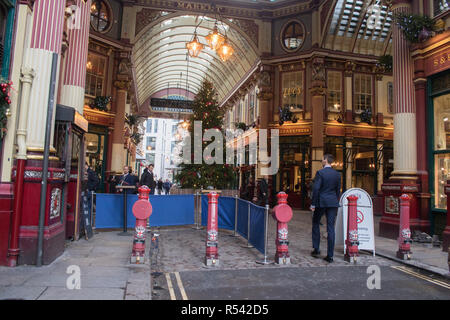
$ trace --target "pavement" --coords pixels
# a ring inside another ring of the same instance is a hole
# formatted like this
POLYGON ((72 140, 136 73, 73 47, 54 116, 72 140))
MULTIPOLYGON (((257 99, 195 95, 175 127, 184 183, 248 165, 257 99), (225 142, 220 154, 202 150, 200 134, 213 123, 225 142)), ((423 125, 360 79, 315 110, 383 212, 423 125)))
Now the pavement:
MULTIPOLYGON (((309 256, 312 249, 311 230, 311 212, 295 211, 293 218, 289 225, 289 233, 291 264, 285 267, 274 264, 261 265, 256 262, 264 260, 264 255, 255 249, 248 246, 247 240, 235 235, 233 231, 219 230, 219 265, 215 267, 206 267, 204 263, 206 230, 188 226, 152 228, 160 236, 154 241, 147 237, 147 258, 145 264, 133 265, 129 263, 133 240, 133 236, 119 236, 120 231, 98 231, 91 240, 81 239, 75 242, 68 242, 65 252, 50 265, 39 268, 32 266, 21 266, 14 268, 0 267, 0 299, 57 300, 152 300, 152 286, 156 284, 153 278, 164 274, 204 270, 242 270, 313 267, 345 267, 350 268, 355 265, 344 261, 343 246, 336 246, 334 263, 330 264, 320 259, 309 256), (80 271, 80 288, 76 289, 74 280, 77 274, 73 270, 80 271)), ((448 268, 448 254, 441 249, 418 243, 412 243, 412 260, 404 261, 396 258, 397 241, 375 236, 376 255, 370 252, 361 252, 357 265, 364 266, 376 265, 381 267, 394 266, 405 264, 431 272, 450 279, 448 268)), ((275 250, 276 221, 269 215, 268 244, 266 261, 273 261, 275 250)), ((322 253, 326 253, 326 224, 323 220, 321 247, 322 253)), ((375 217, 375 234, 379 233, 377 228, 380 217, 375 217)))
POLYGON ((93 238, 89 240, 82 239, 75 242, 68 242, 65 252, 51 264, 38 268, 34 266, 19 266, 15 268, 0 267, 0 300, 10 299, 39 300, 151 300, 150 261, 140 265, 133 265, 129 263, 131 253, 133 236, 118 236, 118 231, 113 232, 102 232, 95 234, 93 238), (80 275, 79 290, 75 284, 77 273, 80 275))

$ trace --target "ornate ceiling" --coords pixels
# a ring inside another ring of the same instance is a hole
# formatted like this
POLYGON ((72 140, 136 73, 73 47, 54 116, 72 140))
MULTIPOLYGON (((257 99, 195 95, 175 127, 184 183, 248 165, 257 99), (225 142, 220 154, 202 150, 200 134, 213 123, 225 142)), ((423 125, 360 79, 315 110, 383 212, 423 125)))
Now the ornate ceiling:
POLYGON ((132 60, 135 70, 135 79, 138 91, 138 104, 142 105, 154 94, 162 90, 170 88, 181 88, 194 93, 198 91, 204 78, 211 80, 218 92, 218 100, 221 101, 249 71, 257 65, 259 57, 255 44, 248 40, 247 36, 238 31, 231 20, 226 20, 218 23, 219 31, 228 36, 229 41, 235 50, 234 54, 227 62, 223 62, 215 52, 207 48, 205 37, 214 29, 215 19, 203 16, 168 14, 151 25, 141 32, 135 43, 132 60), (192 58, 187 55, 186 43, 192 40, 196 27, 199 40, 206 46, 197 58, 192 58))

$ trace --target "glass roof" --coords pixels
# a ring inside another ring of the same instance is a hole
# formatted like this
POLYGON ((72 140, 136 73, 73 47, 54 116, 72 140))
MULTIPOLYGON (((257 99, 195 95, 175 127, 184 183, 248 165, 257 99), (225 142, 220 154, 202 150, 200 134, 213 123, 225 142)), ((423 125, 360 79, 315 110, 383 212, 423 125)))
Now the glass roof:
POLYGON ((221 33, 227 35, 228 41, 235 49, 235 53, 227 62, 223 62, 215 52, 207 47, 205 37, 213 30, 216 20, 211 18, 202 16, 186 15, 178 16, 168 15, 139 36, 135 44, 132 56, 135 73, 135 79, 137 87, 138 103, 141 105, 155 93, 163 89, 172 88, 182 88, 194 93, 198 91, 204 78, 211 80, 215 85, 219 101, 223 99, 259 60, 259 55, 247 39, 236 29, 230 26, 230 21, 218 22, 218 28, 221 33), (199 40, 205 47, 198 57, 193 58, 187 54, 186 43, 192 40, 196 30, 199 40))
POLYGON ((392 15, 387 6, 382 3, 381 0, 371 0, 367 1, 359 0, 338 0, 335 7, 325 44, 325 47, 333 50, 348 51, 362 54, 383 55, 389 53, 390 49, 391 27, 393 22, 392 15))

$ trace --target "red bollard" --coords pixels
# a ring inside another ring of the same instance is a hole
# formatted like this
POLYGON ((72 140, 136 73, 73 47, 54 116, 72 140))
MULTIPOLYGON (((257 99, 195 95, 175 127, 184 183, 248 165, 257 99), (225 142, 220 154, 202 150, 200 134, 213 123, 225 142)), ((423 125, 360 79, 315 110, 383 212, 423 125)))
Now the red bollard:
POLYGON ((293 213, 291 207, 287 203, 288 194, 281 192, 277 195, 278 201, 278 205, 274 207, 273 211, 273 215, 277 222, 277 232, 276 247, 275 262, 279 264, 290 264, 290 257, 288 249, 289 244, 288 237, 288 222, 292 219, 293 213))
POLYGON ((149 196, 150 190, 147 186, 143 186, 139 188, 139 194, 138 199, 133 206, 132 211, 136 219, 136 223, 135 230, 132 253, 131 259, 131 263, 136 264, 145 263, 145 245, 146 235, 147 219, 151 216, 152 212, 152 207, 149 201, 149 196))
POLYGON ((398 239, 399 249, 397 252, 397 257, 403 260, 410 259, 411 257, 410 244, 412 243, 410 227, 410 198, 407 194, 403 194, 400 198, 400 214, 399 235, 398 239))
POLYGON ((219 194, 215 192, 208 193, 208 216, 207 229, 206 252, 206 257, 205 262, 206 266, 219 266, 218 243, 218 202, 219 194))
POLYGON ((347 235, 345 243, 346 245, 346 252, 344 256, 344 260, 348 262, 355 263, 357 262, 357 256, 359 256, 358 245, 359 245, 358 236, 357 211, 357 203, 358 197, 353 195, 349 195, 351 196, 347 197, 348 203, 347 228, 347 235))

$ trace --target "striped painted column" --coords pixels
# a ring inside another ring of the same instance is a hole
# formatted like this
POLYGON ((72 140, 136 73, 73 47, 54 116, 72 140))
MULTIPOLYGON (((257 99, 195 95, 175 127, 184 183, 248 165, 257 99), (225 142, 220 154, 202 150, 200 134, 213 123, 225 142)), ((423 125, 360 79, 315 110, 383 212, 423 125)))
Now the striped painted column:
MULTIPOLYGON (((30 100, 27 130, 27 146, 29 150, 43 152, 45 137, 45 128, 47 113, 52 63, 52 57, 55 52, 60 56, 63 37, 65 7, 66 5, 66 0, 35 0, 33 8, 33 24, 29 42, 29 46, 24 61, 24 66, 33 69, 35 73, 34 80, 30 95, 30 100)), ((59 67, 60 59, 59 59, 57 72, 59 73, 59 67)), ((52 131, 52 137, 51 141, 53 141, 53 128, 52 131)), ((56 112, 52 113, 55 117, 56 112)))
POLYGON ((69 20, 68 29, 69 47, 66 54, 65 65, 65 72, 61 94, 61 104, 75 108, 81 114, 83 114, 85 85, 86 79, 86 68, 88 52, 89 34, 89 27, 91 0, 76 0, 76 8, 75 12, 69 20))
MULTIPOLYGON (((395 105, 394 126, 394 168, 393 175, 398 176, 409 176, 417 174, 416 113, 413 79, 414 67, 410 52, 409 44, 397 24, 394 23, 392 36, 393 42, 392 46, 393 50, 393 66, 394 88, 395 105)), ((409 1, 404 0, 395 2, 391 9, 394 15, 400 13, 407 13, 411 12, 409 1)))

